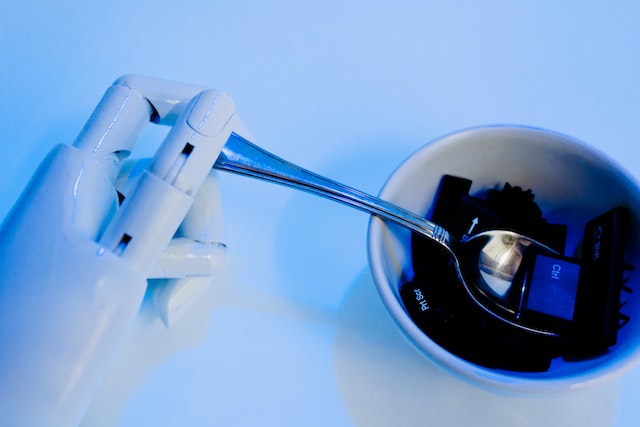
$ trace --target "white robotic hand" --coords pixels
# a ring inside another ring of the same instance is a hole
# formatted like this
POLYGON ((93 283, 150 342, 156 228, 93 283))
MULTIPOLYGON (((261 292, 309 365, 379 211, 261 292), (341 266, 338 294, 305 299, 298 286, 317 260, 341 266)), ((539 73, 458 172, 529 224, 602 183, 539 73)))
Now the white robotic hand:
POLYGON ((124 76, 110 87, 73 145, 58 145, 45 159, 0 229, 0 398, 0 425, 23 426, 77 426, 138 312, 150 278, 165 280, 162 286, 155 286, 154 301, 165 324, 171 323, 184 305, 211 282, 224 259, 217 188, 211 168, 231 133, 241 127, 230 97, 216 90, 136 76, 124 76), (125 163, 141 131, 149 121, 173 127, 150 162, 125 163))

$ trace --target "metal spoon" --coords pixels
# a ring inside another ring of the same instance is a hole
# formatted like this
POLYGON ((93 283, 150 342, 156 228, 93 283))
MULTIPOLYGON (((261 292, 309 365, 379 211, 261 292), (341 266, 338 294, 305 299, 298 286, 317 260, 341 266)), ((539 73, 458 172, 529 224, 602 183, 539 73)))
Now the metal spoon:
POLYGON ((513 307, 500 299, 492 290, 498 288, 504 289, 512 286, 522 260, 525 249, 554 253, 554 251, 543 244, 514 232, 505 230, 489 230, 478 233, 464 241, 457 241, 442 227, 394 204, 339 183, 304 169, 272 154, 234 133, 225 144, 213 168, 260 179, 298 189, 342 203, 403 226, 437 243, 450 254, 459 280, 475 303, 495 317, 521 329, 544 335, 556 335, 556 333, 519 322, 518 307, 513 307))

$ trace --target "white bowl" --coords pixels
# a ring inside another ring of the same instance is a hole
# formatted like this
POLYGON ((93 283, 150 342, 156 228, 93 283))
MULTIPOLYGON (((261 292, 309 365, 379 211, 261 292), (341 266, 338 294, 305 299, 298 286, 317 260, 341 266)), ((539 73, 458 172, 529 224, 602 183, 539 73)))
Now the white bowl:
MULTIPOLYGON (((381 197, 422 215, 427 215, 442 175, 449 174, 471 179, 473 183, 470 193, 500 187, 506 182, 533 190, 537 202, 549 222, 568 224, 567 252, 579 245, 586 222, 618 205, 628 207, 632 217, 625 245, 625 261, 640 267, 640 191, 635 181, 612 160, 580 141, 551 131, 521 126, 489 126, 469 129, 448 135, 421 148, 401 164, 387 181, 381 192, 381 197)), ((450 353, 433 341, 415 325, 405 310, 399 292, 401 281, 411 277, 410 231, 373 217, 369 227, 368 243, 369 259, 374 280, 385 306, 406 337, 423 353, 438 364, 476 384, 507 392, 557 392, 581 387, 614 378, 631 368, 640 358, 640 278, 637 271, 627 271, 628 285, 635 291, 624 298, 629 300, 623 311, 632 318, 618 333, 618 341, 607 354, 588 361, 570 362, 555 359, 548 371, 539 373, 523 373, 478 366, 450 353)))

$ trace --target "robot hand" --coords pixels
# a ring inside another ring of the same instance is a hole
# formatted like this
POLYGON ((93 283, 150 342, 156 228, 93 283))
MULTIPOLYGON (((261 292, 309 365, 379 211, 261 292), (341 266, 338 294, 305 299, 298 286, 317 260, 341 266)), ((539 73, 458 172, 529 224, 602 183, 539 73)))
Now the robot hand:
POLYGON ((73 145, 58 145, 45 159, 0 229, 0 338, 0 425, 23 426, 77 426, 136 315, 147 288, 147 279, 162 279, 164 286, 155 286, 154 301, 164 322, 170 325, 185 303, 210 283, 224 259, 217 188, 211 168, 231 133, 241 126, 230 98, 220 91, 137 76, 124 76, 110 87, 73 145), (151 161, 125 162, 148 121, 173 126, 151 161))

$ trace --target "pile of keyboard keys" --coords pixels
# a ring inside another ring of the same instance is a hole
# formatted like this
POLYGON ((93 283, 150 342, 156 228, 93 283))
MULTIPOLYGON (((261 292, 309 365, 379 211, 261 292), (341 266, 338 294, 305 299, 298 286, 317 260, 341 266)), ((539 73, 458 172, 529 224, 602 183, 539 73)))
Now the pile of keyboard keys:
POLYGON ((501 189, 492 189, 478 195, 470 195, 472 180, 447 174, 441 181, 428 219, 446 228, 455 239, 464 240, 485 230, 498 229, 512 230, 532 238, 551 248, 554 252, 526 254, 519 269, 517 285, 494 295, 504 305, 517 307, 517 321, 533 324, 550 333, 532 332, 490 314, 471 297, 459 281, 449 255, 432 242, 419 236, 412 236, 412 261, 414 274, 411 280, 401 285, 400 292, 405 308, 418 327, 443 348, 473 363, 492 368, 526 372, 540 372, 548 370, 553 360, 560 357, 567 361, 585 360, 604 354, 616 343, 618 330, 630 320, 622 311, 624 293, 632 291, 625 282, 625 270, 630 268, 624 261, 624 240, 628 213, 624 207, 616 206, 585 223, 580 257, 566 256, 567 225, 551 223, 545 219, 532 191, 505 183, 501 189))

